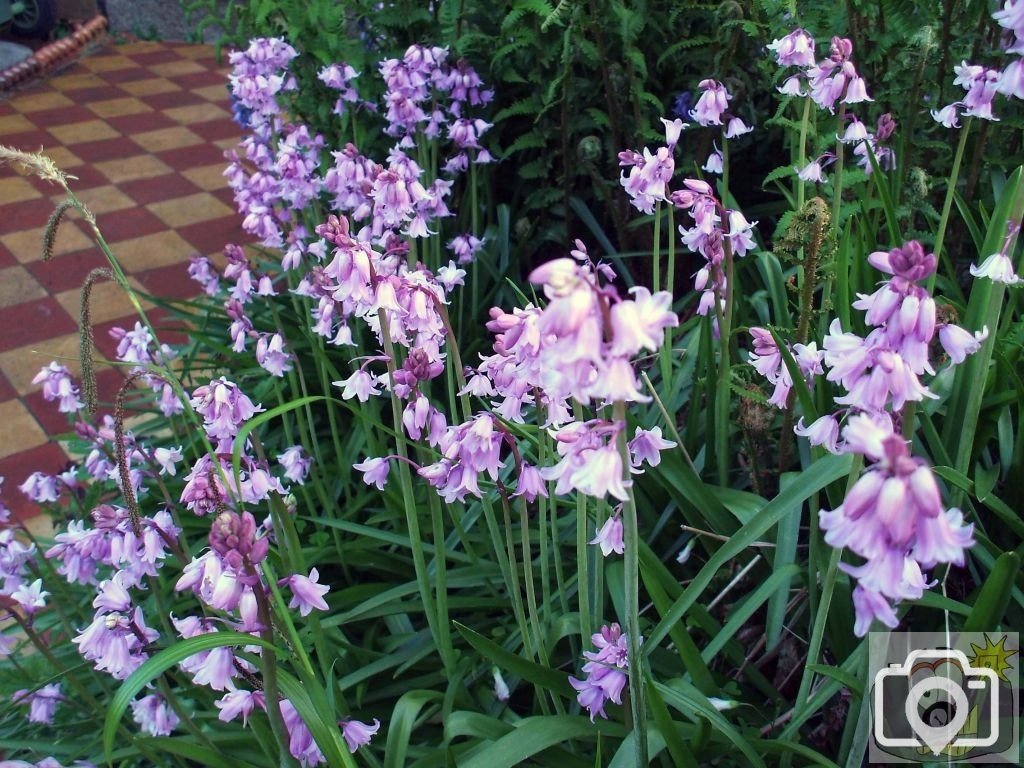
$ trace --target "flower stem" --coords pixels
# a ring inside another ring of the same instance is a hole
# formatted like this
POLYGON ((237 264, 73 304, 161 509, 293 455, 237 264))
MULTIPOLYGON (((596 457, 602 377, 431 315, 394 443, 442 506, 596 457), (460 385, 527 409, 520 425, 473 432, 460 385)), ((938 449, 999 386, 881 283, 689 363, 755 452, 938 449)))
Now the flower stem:
MULTIPOLYGON (((936 257, 942 262, 944 273, 953 277, 955 272, 948 255, 943 253, 943 247, 951 209, 955 194, 960 169, 965 151, 968 134, 973 121, 969 116, 965 120, 955 154, 933 248, 936 257)), ((926 285, 928 292, 932 293, 937 277, 938 269, 928 277, 926 285)))
MULTIPOLYGON (((641 639, 639 620, 639 564, 640 544, 636 506, 632 486, 629 486, 622 513, 623 527, 624 555, 625 619, 628 640, 628 661, 630 704, 633 722, 636 766, 648 766, 647 729, 643 660, 640 649, 641 639)), ((629 481, 631 465, 625 426, 626 415, 625 402, 617 401, 614 405, 613 418, 622 425, 617 438, 617 445, 622 461, 624 478, 629 481)))

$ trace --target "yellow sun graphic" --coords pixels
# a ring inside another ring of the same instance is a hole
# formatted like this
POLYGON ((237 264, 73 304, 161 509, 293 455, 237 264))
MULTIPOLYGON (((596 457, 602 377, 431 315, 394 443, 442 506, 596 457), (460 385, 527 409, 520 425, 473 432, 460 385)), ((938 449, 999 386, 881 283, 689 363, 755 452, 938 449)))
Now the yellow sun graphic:
POLYGON ((993 670, 1002 681, 1009 682, 1005 674, 1006 671, 1012 669, 1014 665, 1009 662, 1009 658, 1020 653, 1018 649, 1006 649, 1007 635, 1002 636, 995 644, 986 633, 985 638, 985 645, 981 646, 970 643, 973 656, 969 656, 970 665, 977 668, 987 668, 993 670))

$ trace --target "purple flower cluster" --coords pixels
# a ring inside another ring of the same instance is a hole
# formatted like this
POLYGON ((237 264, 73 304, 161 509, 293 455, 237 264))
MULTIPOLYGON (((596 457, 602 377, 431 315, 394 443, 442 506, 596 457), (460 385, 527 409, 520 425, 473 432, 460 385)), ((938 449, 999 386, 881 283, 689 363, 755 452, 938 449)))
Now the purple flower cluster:
POLYGON ((865 564, 854 567, 844 563, 840 567, 858 581, 853 597, 856 614, 855 634, 860 637, 867 633, 874 618, 892 629, 899 624, 892 601, 919 599, 929 586, 922 572, 941 563, 964 564, 964 550, 973 544, 973 525, 964 525, 961 510, 944 508, 934 475, 923 460, 910 455, 907 442, 892 432, 891 424, 867 414, 859 414, 850 418, 844 432, 847 450, 863 454, 874 463, 857 481, 838 508, 818 513, 826 542, 835 547, 846 547, 865 560, 865 564))
POLYGON ((593 722, 596 716, 607 718, 604 708, 608 700, 621 705, 621 696, 628 682, 629 663, 628 652, 628 635, 623 634, 618 623, 608 626, 603 626, 599 632, 592 635, 591 639, 596 651, 587 651, 582 654, 587 660, 582 669, 586 676, 581 680, 574 677, 569 677, 569 682, 577 692, 577 699, 581 707, 587 709, 593 722))
POLYGON ((958 128, 960 116, 975 117, 991 121, 999 120, 993 113, 993 103, 996 95, 1001 94, 1013 98, 1024 99, 1024 15, 1024 2, 1020 0, 1005 0, 1003 7, 993 13, 992 17, 1005 32, 1002 46, 1005 52, 1014 58, 1002 69, 971 64, 965 60, 954 67, 954 85, 961 87, 965 93, 963 98, 931 112, 932 118, 946 127, 958 128))
MULTIPOLYGON (((938 322, 935 301, 919 283, 935 271, 936 258, 914 240, 896 249, 869 254, 870 265, 890 276, 873 294, 860 294, 852 306, 863 311, 870 331, 865 337, 843 330, 838 319, 832 322, 821 353, 815 353, 816 372, 847 390, 834 401, 845 408, 837 414, 825 414, 808 426, 800 420, 794 431, 832 452, 858 453, 875 462, 858 481, 840 508, 820 515, 828 543, 848 548, 868 561, 863 567, 843 567, 860 582, 855 592, 858 635, 864 635, 874 617, 893 627, 897 624, 892 601, 919 598, 926 584, 920 571, 941 562, 963 563, 963 549, 971 544, 970 527, 962 527, 962 515, 956 510, 944 511, 934 476, 922 460, 910 456, 906 441, 895 432, 893 418, 909 403, 937 397, 920 378, 936 373, 929 356, 935 335, 953 365, 979 349, 988 329, 972 334, 956 325, 938 322), (841 430, 839 417, 845 414, 847 425, 841 430)), ((753 328, 754 352, 749 358, 756 370, 777 386, 771 404, 785 408, 788 389, 782 355, 768 331, 753 328)), ((807 348, 796 344, 791 350, 798 361, 807 357, 807 348)), ((810 378, 804 363, 799 363, 802 371, 810 378)))

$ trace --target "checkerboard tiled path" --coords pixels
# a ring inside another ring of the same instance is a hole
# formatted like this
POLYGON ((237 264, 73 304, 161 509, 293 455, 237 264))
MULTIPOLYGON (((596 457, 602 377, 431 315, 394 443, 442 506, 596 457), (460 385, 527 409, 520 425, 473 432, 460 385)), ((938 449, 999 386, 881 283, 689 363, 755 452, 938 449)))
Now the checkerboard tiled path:
MULTIPOLYGON (((135 285, 156 296, 181 298, 196 294, 184 266, 192 253, 219 254, 226 242, 247 243, 222 176, 224 150, 235 145, 241 130, 231 120, 224 69, 218 67, 212 47, 170 43, 140 42, 102 48, 59 75, 19 93, 0 105, 0 143, 25 150, 42 150, 77 179, 72 188, 95 214, 105 237, 135 285)), ((66 418, 43 400, 31 378, 55 357, 77 373, 77 322, 80 285, 89 271, 106 263, 81 219, 72 218, 61 224, 52 260, 41 261, 42 231, 60 195, 56 187, 0 166, 0 476, 6 476, 3 498, 19 517, 35 513, 16 488, 32 471, 57 472, 69 461, 59 445, 49 437, 68 431, 66 418)), ((114 346, 107 331, 115 325, 133 327, 129 300, 110 282, 95 286, 91 304, 98 348, 110 357, 114 346)), ((112 400, 120 376, 110 368, 100 373, 100 395, 112 400)))

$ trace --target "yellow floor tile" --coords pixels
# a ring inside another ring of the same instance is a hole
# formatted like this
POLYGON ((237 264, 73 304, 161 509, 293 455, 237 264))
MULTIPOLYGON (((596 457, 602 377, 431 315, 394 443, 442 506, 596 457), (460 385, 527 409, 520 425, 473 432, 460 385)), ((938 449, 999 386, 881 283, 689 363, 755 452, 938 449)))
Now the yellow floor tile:
POLYGON ((40 369, 55 360, 64 365, 77 377, 79 370, 79 336, 75 333, 27 345, 0 353, 0 370, 19 395, 25 395, 40 388, 31 382, 40 369))
POLYGON ((84 57, 78 61, 83 66, 93 72, 104 72, 122 70, 139 66, 131 59, 122 55, 96 55, 84 57))
POLYGON ((41 93, 27 93, 23 95, 16 96, 11 103, 16 110, 22 113, 28 113, 71 106, 75 103, 62 93, 47 90, 41 93))
POLYGON ((154 65, 149 67, 152 72, 162 77, 176 77, 184 75, 193 74, 206 71, 206 68, 194 61, 188 60, 181 60, 154 65))
POLYGON ((27 179, 18 177, 9 177, 0 180, 0 204, 12 203, 35 199, 43 196, 27 179))
POLYGON ((158 51, 164 48, 163 43, 156 41, 145 41, 142 40, 129 43, 119 44, 117 50, 122 53, 128 55, 158 51))
POLYGON ((49 80, 49 85, 58 90, 65 92, 89 88, 96 88, 105 86, 107 83, 95 74, 87 73, 89 74, 69 74, 56 77, 49 80))
POLYGON ((6 135, 32 131, 36 130, 35 125, 27 118, 19 114, 8 115, 0 118, 0 135, 6 135))
POLYGON ((202 166, 181 172, 189 181, 205 191, 212 191, 222 189, 227 187, 227 182, 223 174, 226 167, 226 160, 225 162, 202 166))
POLYGON ((4 426, 5 439, 0 441, 0 458, 4 458, 19 452, 45 444, 47 440, 46 434, 23 404, 18 399, 0 403, 0 421, 4 426))
POLYGON ((236 149, 239 143, 239 138, 226 138, 213 142, 214 145, 223 150, 236 149))
MULTIPOLYGON (((177 52, 182 58, 195 59, 204 58, 214 56, 216 52, 214 46, 202 44, 196 44, 178 48, 177 52)), ((226 60, 226 54, 222 57, 226 60)))
POLYGON ((164 110, 164 114, 179 123, 186 125, 205 122, 218 119, 229 118, 230 113, 213 103, 205 103, 172 108, 164 110))
POLYGON ((148 96, 155 95, 182 90, 180 86, 168 80, 161 78, 153 78, 121 84, 121 89, 135 96, 148 96))
MULTIPOLYGON (((91 318, 94 325, 118 319, 131 317, 134 323, 136 311, 130 299, 117 283, 108 280, 94 283, 89 304, 91 318)), ((73 289, 54 295, 57 302, 73 317, 77 318, 80 314, 81 300, 81 289, 73 289)), ((137 290, 142 290, 142 287, 136 280, 129 278, 129 283, 137 290)), ((142 305, 147 311, 153 307, 151 303, 143 301, 142 305)))
POLYGON ((151 204, 147 208, 171 228, 179 228, 200 222, 232 215, 233 210, 208 193, 205 192, 151 204))
POLYGON ((223 85, 214 85, 206 86, 192 90, 191 93, 213 102, 222 102, 225 98, 227 91, 227 78, 225 75, 225 81, 223 85))
MULTIPOLYGON (((43 235, 44 227, 3 235, 0 235, 0 239, 20 263, 25 264, 42 260, 43 235)), ((65 220, 58 230, 54 244, 53 254, 57 256, 91 248, 95 244, 76 226, 65 220)))
POLYGON ((137 272, 180 263, 184 264, 196 250, 176 232, 169 230, 117 243, 112 249, 116 257, 127 272, 137 272))
POLYGON ((156 176, 171 173, 172 169, 157 158, 149 155, 140 155, 135 157, 101 162, 95 164, 96 169, 100 171, 107 179, 116 184, 127 181, 156 176))
POLYGON ((13 266, 0 270, 0 308, 7 307, 46 297, 46 291, 33 277, 27 270, 20 266, 13 266))
POLYGON ((49 515, 43 514, 38 514, 27 520, 23 520, 23 524, 29 531, 35 540, 40 541, 52 541, 55 531, 52 520, 49 515))
POLYGON ((47 128, 49 132, 63 144, 68 145, 115 138, 122 136, 118 131, 102 120, 94 120, 47 128))
POLYGON ((59 169, 71 169, 83 165, 84 162, 68 148, 59 146, 54 146, 44 150, 44 154, 56 163, 59 169))
POLYGON ((148 105, 136 98, 126 97, 91 103, 85 106, 100 118, 109 118, 154 111, 148 105))
MULTIPOLYGON (((76 193, 77 197, 95 214, 101 214, 133 207, 137 204, 114 185, 107 185, 82 191, 76 193)), ((51 198, 55 204, 63 199, 63 195, 57 195, 51 198)))
POLYGON ((182 126, 177 126, 136 134, 131 137, 134 142, 148 151, 153 153, 195 145, 204 142, 199 136, 182 126))

